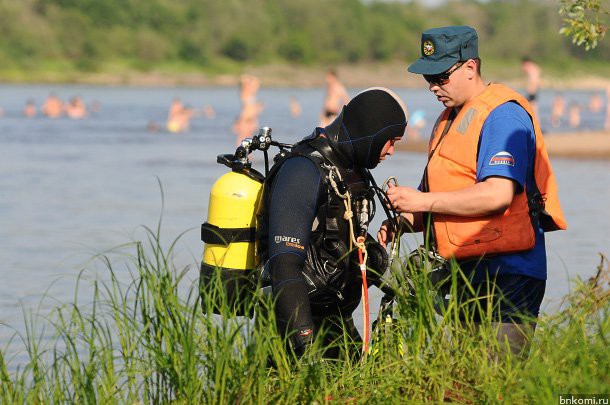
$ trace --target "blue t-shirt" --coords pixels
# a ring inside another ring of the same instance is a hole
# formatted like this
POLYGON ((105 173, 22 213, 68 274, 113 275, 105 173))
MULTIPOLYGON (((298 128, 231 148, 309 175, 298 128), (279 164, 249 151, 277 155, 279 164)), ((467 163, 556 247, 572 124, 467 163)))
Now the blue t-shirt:
MULTIPOLYGON (((491 176, 496 176, 508 178, 518 183, 517 192, 524 192, 523 186, 531 190, 534 182, 535 135, 530 115, 520 106, 512 101, 496 107, 490 114, 483 125, 479 142, 479 148, 476 173, 478 182, 482 181, 491 176)), ((496 274, 516 274, 525 275, 542 280, 546 280, 547 274, 546 254, 544 233, 542 229, 536 229, 536 242, 533 249, 525 252, 495 256, 485 259, 476 265, 472 263, 463 263, 462 268, 466 270, 476 267, 473 282, 483 281, 487 276, 492 277, 496 274)))

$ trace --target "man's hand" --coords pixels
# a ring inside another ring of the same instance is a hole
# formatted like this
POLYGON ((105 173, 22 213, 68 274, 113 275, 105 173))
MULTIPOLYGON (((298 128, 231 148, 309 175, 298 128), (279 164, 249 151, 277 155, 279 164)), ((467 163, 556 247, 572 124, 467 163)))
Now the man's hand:
MULTIPOLYGON (((422 223, 422 218, 420 213, 411 214, 409 213, 403 213, 397 218, 398 222, 398 235, 395 236, 398 237, 404 233, 421 232, 423 228, 422 223)), ((389 220, 385 220, 382 224, 377 234, 377 239, 381 244, 386 245, 395 237, 393 227, 389 220)))
POLYGON ((396 187, 391 185, 387 191, 387 195, 394 209, 402 214, 428 212, 469 217, 478 217, 502 213, 509 207, 517 190, 517 183, 511 179, 500 177, 488 177, 483 181, 459 190, 443 192, 421 192, 408 187, 396 187))
POLYGON ((399 186, 395 186, 389 183, 389 187, 386 193, 392 205, 397 212, 402 213, 407 213, 424 212, 429 210, 429 206, 426 206, 426 193, 422 193, 415 189, 409 187, 399 186))

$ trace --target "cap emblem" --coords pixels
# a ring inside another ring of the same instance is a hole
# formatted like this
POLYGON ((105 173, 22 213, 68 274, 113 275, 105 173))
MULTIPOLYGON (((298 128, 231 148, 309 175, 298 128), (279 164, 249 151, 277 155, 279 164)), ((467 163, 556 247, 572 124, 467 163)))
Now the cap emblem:
POLYGON ((429 56, 433 54, 435 50, 434 43, 433 45, 432 41, 427 40, 423 42, 423 51, 424 55, 429 56))

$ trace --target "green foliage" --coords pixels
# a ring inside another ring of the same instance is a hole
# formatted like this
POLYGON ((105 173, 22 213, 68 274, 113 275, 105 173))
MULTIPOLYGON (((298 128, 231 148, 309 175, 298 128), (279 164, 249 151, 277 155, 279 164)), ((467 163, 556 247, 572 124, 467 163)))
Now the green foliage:
POLYGON ((607 21, 604 18, 610 14, 610 10, 606 9, 600 0, 561 0, 560 14, 565 17, 564 20, 565 25, 561 28, 559 32, 564 35, 572 38, 572 42, 579 46, 584 45, 585 49, 589 50, 597 47, 598 43, 605 35, 608 29, 607 21))
POLYGON ((134 55, 141 68, 146 69, 152 68, 154 64, 162 61, 173 56, 175 49, 167 39, 158 33, 158 32, 148 28, 144 28, 134 33, 132 41, 134 46, 134 55))
POLYGON ((180 43, 178 49, 178 55, 181 60, 201 65, 207 64, 209 57, 205 44, 199 41, 195 38, 185 37, 180 43))
POLYGON ((222 50, 223 54, 231 59, 242 62, 256 58, 256 50, 257 44, 255 39, 248 35, 240 33, 236 33, 226 42, 222 50))
POLYGON ((51 64, 87 71, 122 65, 129 60, 136 69, 150 70, 170 65, 212 70, 228 61, 237 65, 285 62, 301 64, 357 63, 366 61, 413 60, 418 57, 420 32, 433 26, 466 23, 477 28, 481 38, 481 52, 484 59, 516 62, 526 53, 544 65, 564 65, 571 61, 589 60, 610 61, 610 45, 600 41, 608 27, 602 18, 608 15, 600 0, 563 0, 561 10, 567 25, 563 28, 556 4, 550 1, 520 0, 465 0, 448 2, 436 8, 426 8, 418 2, 397 2, 350 0, 179 0, 26 0, 0 2, 0 61, 5 72, 20 68, 26 71, 40 71, 51 64), (583 54, 577 45, 571 45, 556 33, 561 29, 577 44, 583 44, 588 49, 596 47, 595 52, 583 54))
POLYGON ((314 51, 311 42, 306 34, 301 32, 291 32, 279 48, 279 55, 289 62, 303 63, 306 64, 310 62, 314 59, 314 51))

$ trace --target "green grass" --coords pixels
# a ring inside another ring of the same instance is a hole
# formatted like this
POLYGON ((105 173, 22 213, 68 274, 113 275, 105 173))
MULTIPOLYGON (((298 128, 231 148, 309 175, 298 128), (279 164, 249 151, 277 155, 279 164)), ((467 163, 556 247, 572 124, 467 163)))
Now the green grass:
MULTIPOLYGON (((198 403, 221 404, 248 403, 442 403, 556 403, 559 393, 608 393, 610 385, 607 367, 610 362, 610 295, 608 291, 608 262, 601 261, 598 279, 589 282, 579 281, 560 312, 541 319, 528 357, 513 356, 496 338, 492 322, 485 321, 478 325, 458 320, 459 308, 453 300, 440 315, 434 310, 435 300, 428 279, 404 265, 396 278, 397 285, 406 285, 402 275, 407 274, 413 279, 417 293, 411 294, 402 287, 394 314, 396 321, 378 329, 371 354, 360 360, 323 360, 315 348, 299 361, 285 354, 284 343, 276 331, 269 298, 263 295, 253 302, 259 315, 255 320, 206 314, 201 311, 198 283, 187 281, 188 273, 198 271, 197 266, 178 268, 174 266, 174 253, 181 236, 166 248, 161 247, 160 227, 154 230, 145 227, 145 238, 100 255, 79 276, 73 302, 56 305, 51 314, 25 314, 25 334, 17 334, 0 352, 0 403, 119 403, 198 403), (84 282, 92 292, 84 297, 78 293, 84 282), (26 354, 27 362, 16 364, 15 353, 26 354), (101 266, 105 274, 95 274, 101 266)), ((222 290, 216 286, 201 292, 208 302, 213 297, 222 298, 222 290)), ((452 289, 461 275, 454 271, 452 289)))

